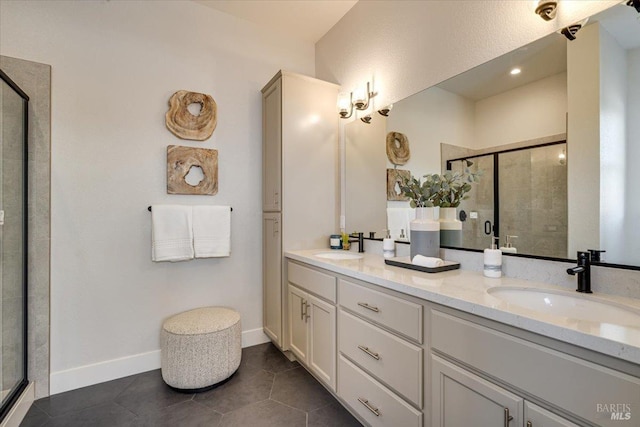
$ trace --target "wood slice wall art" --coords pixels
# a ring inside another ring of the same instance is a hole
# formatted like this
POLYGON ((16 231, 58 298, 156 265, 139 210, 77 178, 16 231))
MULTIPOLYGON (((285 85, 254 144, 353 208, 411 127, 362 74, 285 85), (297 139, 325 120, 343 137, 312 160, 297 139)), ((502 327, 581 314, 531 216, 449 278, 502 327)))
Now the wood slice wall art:
POLYGON ((218 192, 218 151, 214 149, 208 149, 171 145, 167 149, 167 194, 214 195, 218 192), (193 166, 201 167, 204 177, 196 186, 188 183, 185 179, 193 166))
POLYGON ((386 151, 388 159, 392 164, 400 166, 406 164, 410 158, 410 151, 409 142, 407 136, 399 132, 389 132, 386 137, 386 151))
POLYGON ((387 201, 407 201, 410 199, 403 195, 399 187, 400 183, 407 180, 411 178, 411 174, 409 170, 387 169, 387 201))
POLYGON ((165 116, 166 127, 175 135, 181 139, 202 141, 210 138, 217 125, 217 106, 213 98, 209 95, 181 90, 173 94, 169 101, 169 109, 165 116), (200 113, 197 115, 192 114, 188 108, 190 104, 200 104, 200 113))

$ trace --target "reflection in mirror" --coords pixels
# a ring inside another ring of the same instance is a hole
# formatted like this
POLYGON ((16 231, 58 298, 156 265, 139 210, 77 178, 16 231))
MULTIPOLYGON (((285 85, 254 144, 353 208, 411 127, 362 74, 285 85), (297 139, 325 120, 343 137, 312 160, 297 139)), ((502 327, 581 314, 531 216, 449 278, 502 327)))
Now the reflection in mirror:
POLYGON ((358 120, 346 125, 346 223, 349 230, 380 232, 391 227, 393 237, 398 238, 402 228, 406 233, 413 214, 406 201, 387 200, 387 175, 410 174, 416 177, 445 171, 447 160, 476 156, 475 166, 486 172, 457 211, 465 218, 462 248, 482 249, 490 244, 484 230, 500 235, 504 247, 507 235, 518 236, 511 241, 519 254, 574 259, 576 250, 605 249, 605 262, 640 266, 640 228, 635 224, 640 216, 640 200, 633 192, 635 183, 640 181, 640 146, 630 143, 640 139, 640 39, 640 21, 634 9, 620 4, 593 17, 571 43, 559 34, 553 34, 396 103, 387 118, 376 114, 368 125, 358 120), (385 150, 386 136, 390 131, 406 135, 411 153, 410 159, 399 167, 388 160, 385 150), (517 66, 519 74, 509 73, 517 66))

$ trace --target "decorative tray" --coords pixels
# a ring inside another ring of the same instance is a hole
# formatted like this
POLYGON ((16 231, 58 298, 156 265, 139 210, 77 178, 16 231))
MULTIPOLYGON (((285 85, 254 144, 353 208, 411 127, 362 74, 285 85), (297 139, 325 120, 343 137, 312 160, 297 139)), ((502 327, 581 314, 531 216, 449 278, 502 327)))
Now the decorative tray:
POLYGON ((448 261, 444 261, 444 265, 436 267, 425 267, 417 265, 411 263, 410 257, 397 257, 393 258, 385 259, 385 264, 409 269, 424 272, 431 273, 435 273, 458 269, 460 268, 460 263, 456 262, 448 261))

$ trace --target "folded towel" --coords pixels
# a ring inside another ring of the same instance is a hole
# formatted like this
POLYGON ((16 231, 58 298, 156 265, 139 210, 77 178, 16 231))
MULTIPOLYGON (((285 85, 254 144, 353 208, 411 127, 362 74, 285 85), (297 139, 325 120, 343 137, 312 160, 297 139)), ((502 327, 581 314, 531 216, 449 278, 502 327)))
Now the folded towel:
POLYGON ((387 227, 390 231, 391 238, 398 239, 401 233, 401 230, 404 230, 405 237, 409 238, 409 229, 410 223, 415 217, 415 209, 411 208, 387 208, 387 227))
POLYGON ((424 267, 431 268, 439 267, 444 265, 444 261, 442 259, 433 257, 428 257, 420 255, 415 255, 412 260, 412 264, 417 265, 424 267))
POLYGON ((193 206, 193 245, 196 258, 219 257, 226 257, 230 256, 230 238, 231 210, 231 206, 193 206))
POLYGON ((152 208, 152 260, 156 262, 165 261, 169 261, 173 262, 193 259, 194 255, 193 245, 192 218, 192 211, 190 206, 170 205, 154 205, 152 208))

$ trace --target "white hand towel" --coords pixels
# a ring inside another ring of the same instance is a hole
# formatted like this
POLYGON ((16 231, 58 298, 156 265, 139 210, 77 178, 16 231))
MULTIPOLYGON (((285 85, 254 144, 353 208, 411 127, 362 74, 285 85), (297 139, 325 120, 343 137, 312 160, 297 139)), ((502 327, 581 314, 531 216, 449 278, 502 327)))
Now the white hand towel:
POLYGON ((431 268, 439 267, 444 265, 444 261, 442 259, 433 257, 428 257, 420 255, 415 255, 412 260, 412 264, 417 265, 424 267, 431 268))
POLYGON ((152 218, 152 260, 156 262, 167 261, 173 262, 193 259, 194 255, 193 244, 192 219, 192 210, 190 206, 170 205, 154 205, 151 212, 152 218))
POLYGON ((404 231, 405 237, 409 238, 409 225, 412 220, 415 219, 415 209, 409 208, 387 208, 387 227, 390 231, 391 238, 398 239, 403 229, 404 231))
POLYGON ((219 257, 226 257, 230 256, 230 234, 231 210, 230 206, 193 206, 193 244, 196 258, 219 257))

